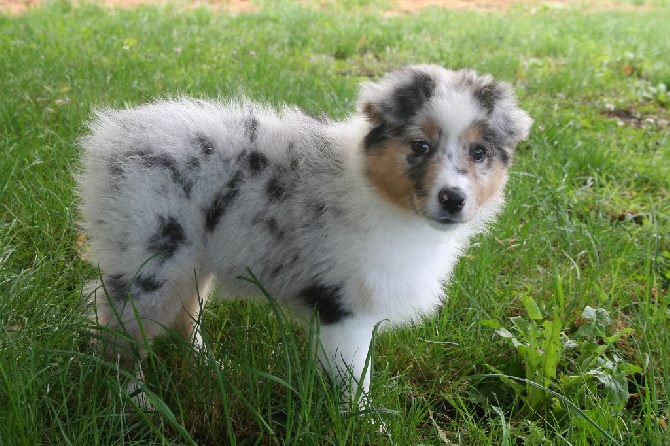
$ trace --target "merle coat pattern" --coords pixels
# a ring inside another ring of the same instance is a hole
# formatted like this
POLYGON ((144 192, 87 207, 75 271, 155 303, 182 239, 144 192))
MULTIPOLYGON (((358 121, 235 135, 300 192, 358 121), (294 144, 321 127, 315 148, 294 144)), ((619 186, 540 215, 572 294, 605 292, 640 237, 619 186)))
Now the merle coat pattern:
MULTIPOLYGON (((149 339, 161 335, 164 325, 199 343, 198 314, 215 278, 223 297, 258 297, 258 289, 236 278, 250 268, 278 302, 294 308, 309 320, 316 310, 320 323, 321 361, 330 366, 347 392, 351 383, 369 389, 369 373, 363 373, 373 330, 380 321, 390 324, 415 320, 434 311, 443 299, 443 286, 470 236, 484 229, 503 205, 506 172, 517 143, 526 138, 532 120, 518 108, 509 85, 467 70, 451 71, 430 64, 399 69, 378 82, 363 84, 356 114, 342 122, 316 119, 290 106, 277 110, 245 100, 223 102, 189 99, 164 100, 125 110, 97 111, 81 141, 83 152, 78 184, 84 229, 90 240, 90 261, 102 271, 103 283, 92 284, 97 321, 112 328, 122 328, 139 340, 141 323, 149 339), (141 318, 137 321, 130 298, 141 318)), ((131 359, 128 347, 111 342, 106 354, 131 359)))

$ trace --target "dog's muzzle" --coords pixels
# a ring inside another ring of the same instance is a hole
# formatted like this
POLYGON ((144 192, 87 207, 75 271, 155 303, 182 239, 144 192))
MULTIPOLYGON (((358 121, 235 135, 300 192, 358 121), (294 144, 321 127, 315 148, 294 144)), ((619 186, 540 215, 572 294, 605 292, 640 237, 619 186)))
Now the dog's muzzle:
POLYGON ((437 215, 434 216, 433 220, 438 223, 445 224, 464 223, 462 212, 466 202, 466 196, 460 188, 444 188, 439 191, 437 198, 439 206, 437 215))

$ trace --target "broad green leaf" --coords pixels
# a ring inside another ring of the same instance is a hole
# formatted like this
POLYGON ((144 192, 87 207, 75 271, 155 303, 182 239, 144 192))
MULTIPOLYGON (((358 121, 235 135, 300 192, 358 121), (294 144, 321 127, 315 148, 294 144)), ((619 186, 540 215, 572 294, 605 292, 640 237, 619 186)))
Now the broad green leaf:
POLYGON ((631 328, 624 328, 613 334, 615 335, 609 336, 604 338, 605 342, 609 344, 612 344, 616 342, 622 337, 626 335, 632 334, 635 330, 631 328))
POLYGON ((595 309, 589 306, 586 306, 582 313, 582 317, 589 320, 594 326, 599 328, 603 328, 611 324, 611 319, 608 312, 602 308, 595 309))
POLYGON ((495 330, 495 333, 504 338, 514 338, 514 335, 509 331, 503 327, 502 327, 495 330))
POLYGON ((510 317, 510 320, 515 326, 519 332, 523 337, 528 337, 532 336, 532 329, 531 322, 524 318, 520 316, 510 317))
POLYGON ((596 372, 595 376, 603 385, 609 400, 613 405, 619 409, 624 407, 630 396, 628 390, 628 386, 626 378, 624 374, 619 372, 615 369, 610 371, 601 369, 596 372))
POLYGON ((528 313, 529 318, 532 320, 539 320, 543 319, 542 313, 536 301, 531 297, 527 295, 523 295, 521 299, 528 313))
POLYGON ((557 374, 557 368, 561 358, 562 347, 561 338, 561 321, 558 315, 558 311, 554 311, 554 321, 544 321, 543 325, 545 338, 542 344, 544 352, 543 374, 544 378, 548 380, 555 379, 557 374))
POLYGON ((487 327, 495 329, 499 329, 501 326, 500 322, 496 319, 484 319, 478 323, 482 326, 487 327))

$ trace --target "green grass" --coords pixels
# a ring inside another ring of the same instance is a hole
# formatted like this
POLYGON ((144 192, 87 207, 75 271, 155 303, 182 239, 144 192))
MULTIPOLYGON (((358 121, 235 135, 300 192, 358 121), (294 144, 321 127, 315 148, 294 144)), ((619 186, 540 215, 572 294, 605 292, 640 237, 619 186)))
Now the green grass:
POLYGON ((669 443, 670 341, 670 160, 668 95, 663 86, 670 85, 669 7, 666 2, 635 1, 627 11, 541 8, 534 12, 519 5, 507 13, 452 12, 432 8, 414 16, 384 17, 375 1, 320 8, 268 2, 256 13, 232 15, 203 9, 152 7, 112 11, 57 2, 21 15, 0 17, 0 444, 445 444, 593 444, 660 445, 669 443), (522 103, 536 120, 529 141, 521 146, 510 178, 508 206, 488 237, 479 237, 459 265, 442 311, 418 325, 378 334, 374 351, 372 403, 366 412, 344 411, 331 383, 309 358, 308 336, 266 304, 218 303, 207 306, 204 331, 209 353, 197 354, 181 341, 159 343, 147 362, 147 382, 158 411, 139 412, 124 392, 124 371, 102 360, 90 343, 81 286, 97 272, 79 259, 72 173, 77 160, 76 139, 92 106, 134 104, 167 95, 224 96, 241 92, 273 103, 288 102, 340 118, 352 110, 358 83, 392 67, 413 62, 433 62, 456 68, 469 66, 515 83, 522 103), (547 337, 546 320, 559 321, 562 333, 558 356, 536 349, 550 372, 546 381, 507 339, 496 333, 494 321, 518 335, 547 337), (584 338, 584 307, 604 308, 613 322, 584 338), (621 402, 607 392, 618 382, 633 396, 621 402), (600 345, 607 351, 589 353, 592 364, 587 371, 578 353, 600 345), (608 337, 628 327, 633 331, 608 345, 608 337), (604 383, 589 373, 598 361, 604 383), (569 347, 567 339, 584 343, 576 350, 569 347), (537 303, 537 311, 528 311, 529 297, 537 303), (605 359, 619 367, 611 370, 601 364, 605 359))

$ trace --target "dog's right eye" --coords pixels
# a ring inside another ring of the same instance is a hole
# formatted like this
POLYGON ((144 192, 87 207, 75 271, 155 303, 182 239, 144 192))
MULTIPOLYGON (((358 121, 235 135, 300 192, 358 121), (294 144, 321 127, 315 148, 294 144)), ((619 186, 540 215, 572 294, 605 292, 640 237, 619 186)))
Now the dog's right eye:
POLYGON ((429 143, 423 140, 412 141, 412 149, 415 155, 422 155, 420 156, 427 155, 431 150, 431 148, 429 143))
POLYGON ((480 145, 476 145, 470 148, 470 156, 474 161, 478 163, 483 161, 487 155, 487 153, 486 148, 480 145))

